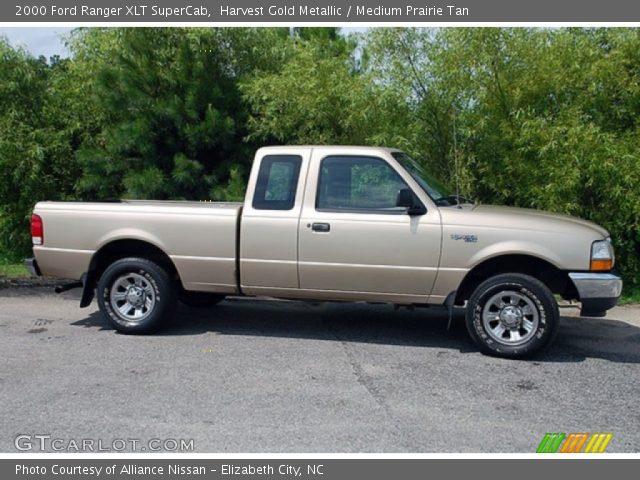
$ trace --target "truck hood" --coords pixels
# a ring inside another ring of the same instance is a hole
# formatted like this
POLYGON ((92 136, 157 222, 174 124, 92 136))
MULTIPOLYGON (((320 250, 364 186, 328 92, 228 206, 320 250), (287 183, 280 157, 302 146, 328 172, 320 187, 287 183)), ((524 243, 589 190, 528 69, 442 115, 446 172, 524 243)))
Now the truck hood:
POLYGON ((604 238, 609 235, 606 229, 592 222, 568 215, 553 213, 539 210, 513 207, 488 205, 463 205, 462 208, 452 207, 440 208, 443 223, 450 225, 493 227, 499 228, 553 232, 576 233, 580 232, 594 234, 598 237, 604 238))

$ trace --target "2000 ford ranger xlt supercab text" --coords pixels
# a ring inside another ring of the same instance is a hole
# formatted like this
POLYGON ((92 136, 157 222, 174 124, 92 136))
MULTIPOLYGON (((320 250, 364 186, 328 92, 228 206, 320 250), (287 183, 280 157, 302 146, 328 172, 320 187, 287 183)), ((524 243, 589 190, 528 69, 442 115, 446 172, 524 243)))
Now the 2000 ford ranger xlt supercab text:
POLYGON ((113 327, 122 333, 147 333, 156 330, 169 317, 177 301, 196 306, 214 305, 228 295, 262 296, 333 301, 358 301, 418 306, 423 305, 466 306, 466 325, 471 336, 483 353, 514 358, 529 356, 549 344, 559 328, 559 312, 555 294, 581 302, 582 316, 604 316, 616 303, 622 288, 621 279, 613 273, 614 253, 607 230, 578 218, 525 209, 473 204, 446 191, 404 152, 385 148, 332 146, 284 146, 262 148, 256 153, 244 203, 220 203, 177 201, 123 201, 112 203, 39 202, 35 207, 31 225, 34 257, 26 262, 34 274, 81 280, 83 287, 81 306, 87 306, 96 294, 100 310, 113 327))

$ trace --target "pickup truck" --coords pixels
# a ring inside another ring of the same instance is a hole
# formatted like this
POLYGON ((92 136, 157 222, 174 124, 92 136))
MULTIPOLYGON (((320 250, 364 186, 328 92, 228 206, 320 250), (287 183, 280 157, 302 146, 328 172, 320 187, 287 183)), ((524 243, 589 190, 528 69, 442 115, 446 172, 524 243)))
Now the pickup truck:
POLYGON ((410 307, 439 305, 452 311, 455 306, 466 307, 466 327, 482 353, 512 358, 528 357, 549 345, 559 328, 558 297, 581 302, 581 316, 602 316, 617 303, 623 281, 613 272, 614 252, 608 231, 593 223, 577 218, 528 209, 474 204, 447 191, 407 154, 390 148, 330 146, 273 146, 257 150, 243 203, 126 200, 100 203, 40 202, 35 206, 31 228, 34 257, 26 262, 32 273, 75 280, 83 289, 80 307, 88 306, 95 295, 106 320, 119 332, 143 334, 155 331, 170 317, 177 301, 193 306, 212 306, 227 296, 264 296, 292 299, 384 303, 410 307))

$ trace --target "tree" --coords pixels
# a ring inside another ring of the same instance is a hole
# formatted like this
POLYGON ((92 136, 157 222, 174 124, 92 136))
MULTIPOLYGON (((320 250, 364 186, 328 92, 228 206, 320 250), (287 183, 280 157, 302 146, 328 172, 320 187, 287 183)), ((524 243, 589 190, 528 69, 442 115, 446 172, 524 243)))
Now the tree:
POLYGON ((43 58, 34 58, 21 49, 14 49, 5 40, 0 38, 0 179, 0 251, 3 256, 20 257, 28 254, 30 248, 29 219, 34 204, 40 200, 51 200, 72 198, 75 180, 79 170, 73 156, 74 140, 77 133, 64 114, 66 93, 58 80, 67 73, 68 62, 53 58, 50 64, 43 58))
POLYGON ((372 29, 364 36, 343 37, 336 28, 161 28, 80 28, 68 37, 72 59, 36 59, 0 40, 0 250, 23 256, 29 249, 28 220, 32 205, 40 199, 173 198, 238 200, 241 196, 254 148, 265 143, 360 144, 395 146, 409 152, 451 187, 459 179, 464 191, 482 202, 538 208, 585 217, 610 229, 618 254, 618 263, 628 286, 640 285, 640 33, 639 29, 542 29, 520 28, 372 29))
MULTIPOLYGON (((229 181, 232 167, 242 174, 251 156, 253 146, 244 142, 247 111, 238 88, 238 81, 247 71, 274 68, 267 60, 277 63, 277 55, 270 55, 275 43, 287 39, 283 30, 268 30, 259 41, 254 30, 216 29, 123 29, 115 38, 118 47, 107 50, 108 61, 102 62, 96 68, 96 80, 93 86, 93 102, 104 117, 104 125, 95 139, 85 143, 78 155, 85 172, 79 186, 84 198, 107 198, 112 197, 205 199, 222 195, 220 185, 229 181)), ((85 48, 96 44, 93 38, 78 43, 85 48)))
POLYGON ((378 103, 375 98, 374 91, 360 71, 354 53, 355 43, 337 35, 336 29, 298 29, 294 32, 290 54, 281 69, 268 73, 261 72, 244 80, 241 88, 245 98, 252 108, 248 124, 251 138, 286 143, 329 144, 366 144, 374 133, 378 103))
POLYGON ((442 174, 451 185, 453 178, 453 119, 455 115, 458 156, 461 162, 463 182, 470 193, 483 202, 538 208, 580 216, 603 225, 610 230, 619 253, 618 262, 629 285, 640 284, 640 152, 638 148, 640 108, 640 37, 636 29, 479 29, 408 30, 398 29, 371 32, 368 41, 374 69, 372 75, 410 109, 405 128, 419 159, 442 174))

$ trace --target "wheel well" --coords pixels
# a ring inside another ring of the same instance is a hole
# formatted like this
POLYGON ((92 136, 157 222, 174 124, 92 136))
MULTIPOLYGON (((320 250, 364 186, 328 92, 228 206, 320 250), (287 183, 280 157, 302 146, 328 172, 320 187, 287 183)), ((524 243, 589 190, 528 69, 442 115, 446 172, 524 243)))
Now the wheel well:
POLYGON ((497 256, 486 260, 477 265, 467 273, 456 292, 455 303, 461 304, 468 300, 477 286, 485 280, 496 275, 506 273, 519 273, 529 275, 541 281, 555 294, 559 294, 565 298, 576 298, 577 293, 566 271, 561 270, 549 262, 534 256, 518 254, 497 256))
POLYGON ((99 279, 104 271, 114 262, 122 258, 131 257, 137 257, 146 259, 151 261, 166 269, 173 276, 178 277, 177 271, 171 259, 163 250, 148 242, 140 240, 127 239, 113 241, 105 245, 94 254, 90 263, 89 270, 92 273, 96 283, 99 279))

